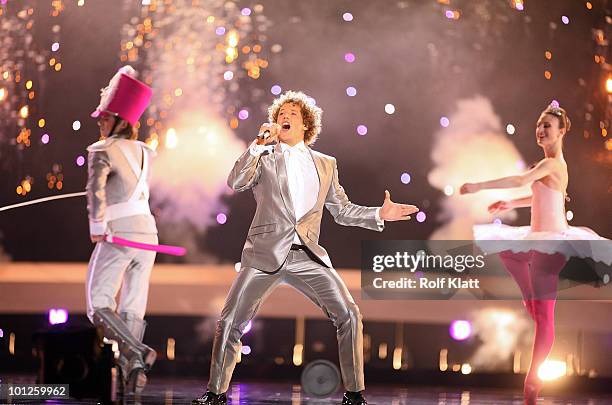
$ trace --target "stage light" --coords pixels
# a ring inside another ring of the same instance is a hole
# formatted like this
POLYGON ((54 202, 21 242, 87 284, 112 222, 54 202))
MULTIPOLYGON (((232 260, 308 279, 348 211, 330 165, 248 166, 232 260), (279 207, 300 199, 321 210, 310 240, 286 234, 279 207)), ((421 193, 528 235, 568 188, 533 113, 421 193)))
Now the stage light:
POLYGON ((51 47, 51 50, 54 52, 58 51, 60 47, 60 44, 58 42, 54 42, 51 47))
POLYGON ((403 172, 400 177, 400 181, 404 184, 409 184, 411 181, 411 177, 409 173, 403 172))
POLYGON ((216 221, 219 222, 217 223, 222 225, 225 224, 227 222, 227 218, 226 214, 222 213, 219 213, 216 217, 216 221))
POLYGON ((357 91, 355 87, 350 86, 346 88, 346 94, 350 97, 354 97, 357 93, 357 91))
POLYGON ((353 15, 351 13, 347 12, 346 11, 343 15, 343 20, 347 22, 349 22, 353 20, 353 15))
POLYGON ((439 355, 439 367, 440 371, 447 371, 448 369, 448 349, 444 348, 440 350, 439 355))
POLYGON ((76 160, 76 162, 77 166, 81 167, 82 166, 85 164, 85 158, 82 156, 78 156, 76 160))
POLYGON ((302 365, 303 359, 303 345, 301 344, 296 344, 294 345, 293 356, 293 364, 297 366, 298 366, 302 365))
POLYGON ((448 118, 443 116, 443 117, 440 118, 440 125, 445 128, 449 126, 450 122, 448 118))
POLYGON ((175 360, 175 350, 176 342, 174 338, 168 338, 167 341, 167 345, 166 356, 168 360, 175 360))
POLYGON ((68 319, 68 311, 65 309, 57 309, 53 308, 55 309, 50 309, 48 313, 48 319, 50 324, 53 325, 66 323, 68 319))
POLYGON ((26 104, 25 106, 22 106, 19 111, 19 114, 21 118, 25 119, 28 117, 29 113, 29 108, 26 104))
MULTIPOLYGON (((606 80, 606 89, 609 94, 612 93, 612 76, 611 77, 607 77, 609 78, 606 80)), ((0 99, 2 98, 1 96, 0 99)))
POLYGON ((546 360, 538 369, 538 377, 543 381, 549 381, 557 379, 566 375, 567 373, 567 365, 564 361, 552 360, 546 360))
POLYGON ((387 103, 384 108, 386 113, 390 115, 394 113, 395 111, 395 106, 393 104, 387 103))
POLYGON ((357 129, 357 133, 362 136, 366 135, 368 131, 367 127, 364 125, 358 125, 357 129))
POLYGON ((472 368, 470 364, 468 363, 463 363, 461 367, 461 373, 465 375, 467 375, 471 373, 472 372, 472 368))
POLYGON ((250 354, 252 350, 251 350, 250 346, 246 345, 243 345, 241 349, 241 353, 244 355, 248 355, 250 354))
POLYGON ((454 340, 461 341, 468 339, 471 335, 472 329, 470 322, 465 320, 456 320, 451 323, 449 330, 450 335, 454 340))
POLYGON ((242 332, 244 333, 242 334, 247 334, 252 328, 252 320, 250 320, 244 328, 242 332))
POLYGON ((507 134, 511 135, 515 134, 516 130, 514 126, 512 124, 508 124, 506 128, 506 130, 507 134))
POLYGON ((74 131, 78 131, 81 127, 81 125, 80 121, 77 120, 73 122, 72 127, 74 131))
POLYGON ((165 143, 166 148, 170 149, 174 149, 177 147, 178 143, 178 139, 176 131, 174 128, 169 128, 166 134, 165 143))
POLYGON ((425 222, 426 218, 426 216, 425 212, 421 211, 419 211, 416 215, 416 221, 420 223, 425 222))

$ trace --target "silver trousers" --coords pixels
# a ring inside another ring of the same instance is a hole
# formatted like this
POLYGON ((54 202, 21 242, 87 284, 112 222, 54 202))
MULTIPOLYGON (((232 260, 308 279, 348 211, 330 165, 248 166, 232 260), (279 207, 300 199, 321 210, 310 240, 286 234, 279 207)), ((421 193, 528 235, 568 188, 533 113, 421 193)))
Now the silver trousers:
POLYGON ((291 250, 285 262, 278 272, 271 274, 251 268, 243 268, 234 282, 226 299, 220 320, 218 320, 214 339, 208 390, 217 393, 225 393, 228 389, 237 359, 243 329, 255 315, 260 306, 272 291, 280 284, 287 284, 298 290, 320 307, 331 320, 337 329, 337 335, 341 373, 346 390, 353 391, 365 390, 363 367, 363 331, 361 314, 345 284, 333 268, 328 268, 312 260, 306 252, 301 250, 291 250))
MULTIPOLYGON (((121 246, 105 242, 97 242, 89 262, 86 283, 87 315, 91 321, 96 309, 109 308, 120 313, 127 313, 135 315, 138 319, 143 319, 145 314, 148 296, 150 274, 156 257, 156 252, 121 246), (121 290, 118 306, 115 298, 121 290)), ((127 239, 156 245, 158 239, 156 234, 116 234, 127 239)))

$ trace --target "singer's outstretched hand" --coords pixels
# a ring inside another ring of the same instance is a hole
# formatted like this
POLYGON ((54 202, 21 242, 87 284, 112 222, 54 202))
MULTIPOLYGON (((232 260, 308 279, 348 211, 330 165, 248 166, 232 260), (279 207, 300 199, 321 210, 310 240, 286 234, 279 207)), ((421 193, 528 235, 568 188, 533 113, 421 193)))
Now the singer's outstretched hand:
POLYGON ((391 201, 389 190, 385 190, 385 199, 380 211, 380 218, 385 221, 391 221, 408 220, 411 218, 410 215, 419 211, 418 207, 413 205, 401 204, 391 201))

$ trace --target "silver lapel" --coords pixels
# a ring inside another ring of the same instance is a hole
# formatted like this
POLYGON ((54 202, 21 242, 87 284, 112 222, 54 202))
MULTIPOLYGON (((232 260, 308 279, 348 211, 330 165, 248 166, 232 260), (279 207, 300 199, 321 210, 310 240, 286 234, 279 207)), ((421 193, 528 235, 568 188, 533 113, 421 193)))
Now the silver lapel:
POLYGON ((324 181, 323 177, 325 170, 323 159, 319 157, 314 154, 310 147, 307 146, 307 149, 315 165, 317 173, 319 180, 319 190, 318 194, 317 201, 313 208, 306 213, 302 218, 307 218, 310 214, 319 210, 319 206, 323 204, 327 193, 324 192, 324 181))
POLYGON ((288 212, 291 213, 291 218, 295 219, 295 213, 294 208, 289 189, 288 182, 288 177, 284 157, 281 146, 279 141, 274 148, 275 164, 278 182, 279 184, 281 197, 288 212))

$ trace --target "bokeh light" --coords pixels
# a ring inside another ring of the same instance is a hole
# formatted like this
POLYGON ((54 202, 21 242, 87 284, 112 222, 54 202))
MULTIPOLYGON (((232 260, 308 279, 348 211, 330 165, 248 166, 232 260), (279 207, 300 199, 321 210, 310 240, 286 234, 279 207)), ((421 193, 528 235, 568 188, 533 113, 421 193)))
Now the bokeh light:
POLYGON ((220 214, 217 214, 216 219, 217 223, 222 225, 226 223, 227 222, 227 218, 226 214, 222 213, 218 213, 220 214))
POLYGON ((82 166, 85 164, 85 158, 81 155, 77 157, 76 162, 77 166, 81 167, 82 166))
POLYGON ((363 126, 362 124, 357 126, 357 133, 362 136, 366 135, 368 131, 368 129, 364 124, 363 126))
POLYGON ((344 21, 348 22, 353 21, 353 17, 354 18, 352 14, 348 12, 344 12, 342 17, 344 21))
POLYGON ((447 117, 443 116, 444 117, 441 117, 439 122, 442 127, 446 128, 450 125, 450 121, 447 117))
POLYGON ((426 218, 426 216, 425 212, 421 211, 420 211, 416 214, 416 218, 417 222, 421 223, 425 222, 426 218))
POLYGON ((349 52, 344 55, 344 58, 346 62, 351 63, 355 62, 356 58, 354 54, 349 52))
POLYGON ((273 95, 279 95, 282 91, 282 90, 281 86, 277 85, 273 85, 270 90, 273 95))
POLYGON ((385 105, 384 109, 386 113, 390 115, 394 113, 395 111, 395 106, 392 104, 389 103, 385 105))
POLYGON ((449 330, 450 335, 454 340, 461 341, 468 339, 471 335, 472 329, 470 322, 465 320, 456 320, 451 323, 449 330))
POLYGON ((346 93, 349 97, 353 97, 356 96, 357 92, 356 88, 352 86, 350 86, 346 88, 346 93))
POLYGON ((402 173, 400 177, 400 181, 404 184, 409 184, 411 181, 411 176, 409 173, 405 172, 403 173, 402 173))
POLYGON ((72 123, 72 128, 74 131, 78 131, 81 127, 81 125, 80 121, 76 120, 72 123))

